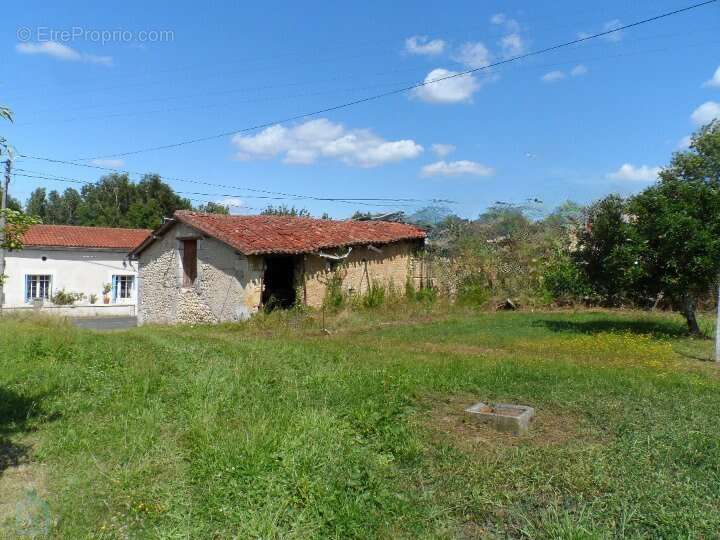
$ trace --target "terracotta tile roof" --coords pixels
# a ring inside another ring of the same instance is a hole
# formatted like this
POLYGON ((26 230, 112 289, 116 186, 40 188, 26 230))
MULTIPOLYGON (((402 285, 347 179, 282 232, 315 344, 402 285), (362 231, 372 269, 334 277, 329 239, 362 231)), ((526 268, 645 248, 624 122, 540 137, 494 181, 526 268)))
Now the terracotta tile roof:
POLYGON ((129 250, 139 245, 150 235, 151 231, 144 229, 132 229, 59 225, 40 224, 31 226, 29 230, 22 236, 25 247, 41 246, 56 247, 81 247, 92 248, 119 249, 129 250))
POLYGON ((411 225, 393 222, 371 221, 343 221, 281 216, 233 216, 201 213, 184 211, 175 211, 174 218, 222 241, 246 255, 263 254, 297 254, 317 251, 321 249, 368 244, 380 245, 403 240, 425 239, 426 234, 423 230, 411 225))

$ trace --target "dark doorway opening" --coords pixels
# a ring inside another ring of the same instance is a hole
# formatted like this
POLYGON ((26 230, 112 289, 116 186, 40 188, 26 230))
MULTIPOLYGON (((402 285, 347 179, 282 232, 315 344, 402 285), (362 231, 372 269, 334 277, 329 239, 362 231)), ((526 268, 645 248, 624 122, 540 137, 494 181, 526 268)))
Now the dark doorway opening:
POLYGON ((262 304, 266 310, 271 310, 277 308, 281 308, 285 309, 293 306, 296 300, 295 279, 295 261, 293 257, 267 257, 265 261, 264 284, 262 296, 262 304))

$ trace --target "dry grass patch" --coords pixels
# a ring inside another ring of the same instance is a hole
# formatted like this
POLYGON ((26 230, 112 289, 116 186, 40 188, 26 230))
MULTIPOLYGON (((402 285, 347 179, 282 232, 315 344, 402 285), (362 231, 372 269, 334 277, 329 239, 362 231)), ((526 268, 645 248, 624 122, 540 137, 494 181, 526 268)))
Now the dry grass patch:
MULTIPOLYGON (((448 441, 461 450, 475 452, 501 452, 508 448, 522 446, 545 447, 578 443, 585 444, 597 444, 603 442, 603 437, 587 426, 577 414, 566 411, 552 410, 546 407, 535 409, 535 416, 531 423, 530 433, 525 436, 518 436, 498 431, 491 425, 479 422, 470 417, 464 412, 466 408, 482 400, 470 393, 450 396, 434 396, 423 399, 423 407, 426 411, 427 417, 424 424, 436 438, 448 441)), ((534 404, 518 403, 532 406, 534 404)))

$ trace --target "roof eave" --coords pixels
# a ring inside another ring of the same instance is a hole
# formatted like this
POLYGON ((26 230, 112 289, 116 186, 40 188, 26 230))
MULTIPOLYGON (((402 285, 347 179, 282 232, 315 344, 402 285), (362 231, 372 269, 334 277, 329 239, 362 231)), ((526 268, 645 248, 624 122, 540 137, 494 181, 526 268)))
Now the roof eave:
POLYGON ((140 244, 129 251, 128 256, 132 259, 137 259, 143 251, 158 239, 164 235, 177 221, 175 218, 169 218, 159 227, 152 231, 148 237, 140 244))

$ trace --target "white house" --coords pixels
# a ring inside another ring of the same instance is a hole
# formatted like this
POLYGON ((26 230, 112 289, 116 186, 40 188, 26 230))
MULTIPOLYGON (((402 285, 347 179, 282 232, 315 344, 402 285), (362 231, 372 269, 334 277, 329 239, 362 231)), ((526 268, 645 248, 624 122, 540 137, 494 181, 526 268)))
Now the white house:
POLYGON ((56 225, 34 225, 23 236, 24 249, 17 251, 6 252, 6 277, 2 307, 5 312, 35 309, 66 315, 82 316, 101 315, 134 315, 137 299, 137 269, 127 256, 129 251, 144 241, 150 235, 150 230, 56 225), (75 297, 69 304, 68 297, 75 297))

